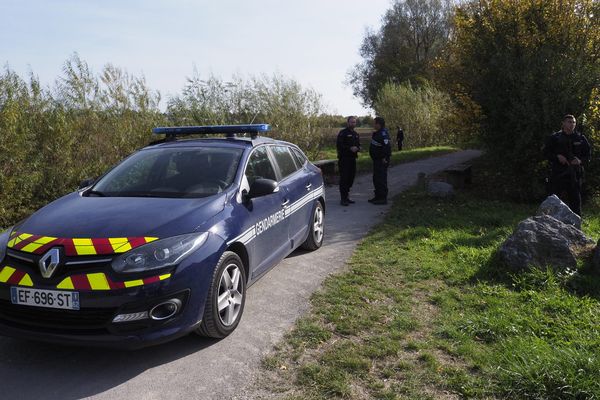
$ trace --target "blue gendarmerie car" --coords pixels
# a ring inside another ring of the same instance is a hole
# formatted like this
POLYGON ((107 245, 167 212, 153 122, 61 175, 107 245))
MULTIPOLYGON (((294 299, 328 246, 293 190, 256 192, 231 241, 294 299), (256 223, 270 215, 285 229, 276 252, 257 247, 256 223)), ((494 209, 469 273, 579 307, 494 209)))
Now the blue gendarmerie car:
POLYGON ((297 247, 316 251, 323 243, 325 203, 322 174, 296 145, 257 136, 269 130, 268 124, 156 128, 154 134, 165 134, 166 138, 137 151, 95 181, 84 182, 79 190, 54 201, 0 235, 0 335, 62 343, 137 348, 167 341, 194 332, 213 338, 223 338, 235 329, 242 316, 247 288, 297 247), (223 133, 228 137, 178 140, 180 135, 223 133), (251 134, 251 138, 236 137, 238 133, 251 134))

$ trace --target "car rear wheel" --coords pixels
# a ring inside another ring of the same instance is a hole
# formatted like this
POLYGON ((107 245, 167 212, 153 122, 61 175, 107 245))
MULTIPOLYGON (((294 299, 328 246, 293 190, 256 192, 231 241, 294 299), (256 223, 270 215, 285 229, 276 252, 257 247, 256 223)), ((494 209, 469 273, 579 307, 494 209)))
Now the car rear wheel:
POLYGON ((244 267, 242 262, 238 255, 234 252, 226 251, 222 256, 216 268, 208 295, 203 318, 200 326, 196 332, 201 335, 216 338, 222 338, 228 336, 238 325, 242 315, 245 303, 246 287, 246 277, 244 267))
POLYGON ((304 243, 300 246, 304 249, 312 251, 317 249, 321 247, 323 242, 324 236, 324 212, 322 204, 320 201, 317 201, 316 205, 309 222, 309 227, 310 231, 308 236, 304 243))

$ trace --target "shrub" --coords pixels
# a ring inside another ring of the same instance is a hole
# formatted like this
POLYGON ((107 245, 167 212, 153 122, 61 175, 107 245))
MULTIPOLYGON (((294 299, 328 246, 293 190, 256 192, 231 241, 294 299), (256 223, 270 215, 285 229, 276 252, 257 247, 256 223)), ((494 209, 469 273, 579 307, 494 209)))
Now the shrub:
POLYGON ((312 89, 305 89, 296 81, 279 75, 254 77, 246 79, 236 75, 230 82, 214 76, 204 80, 196 72, 188 81, 181 95, 171 98, 168 103, 168 116, 175 125, 206 124, 266 123, 270 123, 273 129, 270 136, 297 144, 311 155, 317 154, 323 142, 323 123, 332 122, 323 118, 324 108, 320 94, 312 89))
POLYGON ((378 115, 383 116, 389 129, 394 129, 398 126, 404 130, 405 136, 405 142, 408 147, 416 147, 445 144, 456 144, 458 140, 458 131, 449 129, 448 121, 455 118, 455 106, 448 95, 429 84, 418 87, 414 87, 409 83, 400 84, 388 83, 381 89, 375 102, 375 109, 378 115))

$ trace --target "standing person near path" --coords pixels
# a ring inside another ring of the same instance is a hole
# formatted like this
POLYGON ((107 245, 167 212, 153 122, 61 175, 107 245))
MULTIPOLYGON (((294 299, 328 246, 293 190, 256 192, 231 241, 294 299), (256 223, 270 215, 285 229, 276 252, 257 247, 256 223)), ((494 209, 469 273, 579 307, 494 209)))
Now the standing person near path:
POLYGON ((555 194, 569 206, 573 212, 581 216, 581 193, 584 169, 590 161, 591 156, 589 143, 586 138, 582 134, 575 132, 576 120, 574 116, 569 114, 564 116, 563 118, 561 131, 555 133, 547 138, 544 148, 544 155, 550 163, 551 169, 550 185, 552 194, 555 194))
POLYGON ((399 127, 397 127, 397 131, 396 142, 397 140, 398 151, 401 151, 403 147, 404 135, 404 134, 403 130, 399 127))
POLYGON ((345 206, 354 203, 349 197, 349 192, 354 182, 356 171, 356 164, 357 154, 360 150, 360 141, 359 136, 355 129, 357 122, 356 117, 352 116, 347 118, 347 127, 338 133, 336 144, 338 159, 338 166, 340 177, 339 187, 341 199, 340 205, 345 206))
POLYGON ((387 170, 390 164, 391 148, 389 133, 385 127, 385 120, 381 117, 374 118, 374 127, 375 131, 373 132, 369 150, 369 153, 373 162, 373 180, 375 197, 369 200, 372 204, 381 205, 387 204, 388 187, 387 186, 387 170))

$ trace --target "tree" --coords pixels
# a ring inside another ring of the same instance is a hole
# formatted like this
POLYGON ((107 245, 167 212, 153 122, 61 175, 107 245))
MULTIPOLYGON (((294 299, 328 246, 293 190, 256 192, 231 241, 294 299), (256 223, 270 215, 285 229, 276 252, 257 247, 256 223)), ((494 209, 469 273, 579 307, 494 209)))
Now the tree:
POLYGON ((372 127, 374 120, 374 118, 373 117, 369 115, 364 115, 366 116, 360 116, 358 119, 358 126, 361 127, 372 127))
POLYGON ((523 199, 541 194, 541 179, 544 172, 540 148, 548 134, 559 129, 562 116, 568 113, 580 116, 586 110, 592 91, 600 82, 600 2, 593 0, 532 0, 525 2, 506 0, 477 0, 459 5, 455 17, 455 32, 450 49, 452 58, 445 74, 457 86, 463 88, 474 101, 480 105, 485 116, 481 137, 483 144, 490 150, 487 157, 495 157, 502 168, 502 174, 513 195, 523 199))
POLYGON ((347 81, 353 89, 354 95, 360 98, 365 105, 371 106, 376 98, 379 90, 386 82, 401 83, 409 80, 415 84, 431 77, 432 63, 439 54, 447 42, 450 32, 449 18, 451 9, 451 2, 447 0, 395 0, 392 6, 383 17, 383 23, 380 31, 367 31, 359 51, 364 61, 355 66, 348 74, 347 81))

